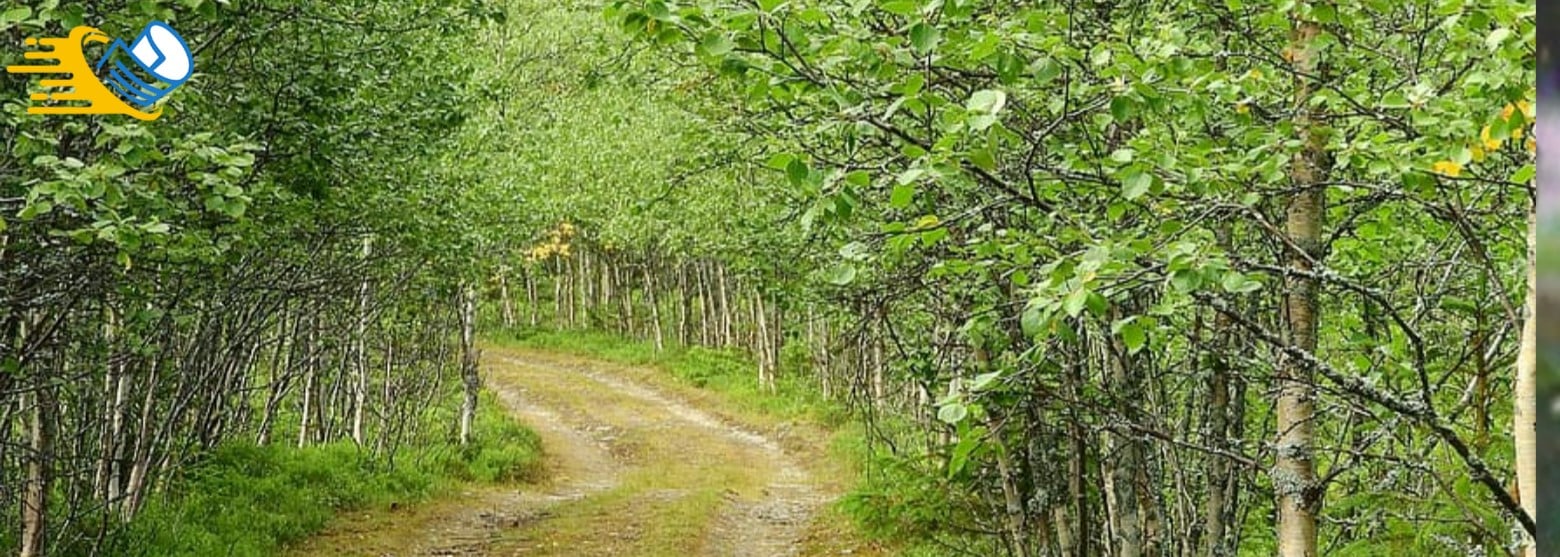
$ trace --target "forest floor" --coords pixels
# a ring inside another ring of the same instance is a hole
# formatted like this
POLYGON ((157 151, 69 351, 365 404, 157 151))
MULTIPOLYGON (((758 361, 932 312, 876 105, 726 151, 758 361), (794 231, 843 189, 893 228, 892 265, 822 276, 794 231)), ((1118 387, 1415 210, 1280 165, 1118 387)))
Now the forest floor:
POLYGON ((881 550, 857 540, 830 503, 849 486, 839 464, 824 455, 828 433, 806 423, 776 423, 761 416, 745 416, 720 402, 720 395, 673 382, 665 374, 648 367, 626 366, 551 352, 488 345, 482 355, 486 384, 515 417, 539 433, 546 455, 547 474, 541 482, 526 485, 474 488, 426 503, 349 514, 291 552, 297 557, 510 555, 635 557, 640 556, 803 557, 829 555, 882 555, 881 550))

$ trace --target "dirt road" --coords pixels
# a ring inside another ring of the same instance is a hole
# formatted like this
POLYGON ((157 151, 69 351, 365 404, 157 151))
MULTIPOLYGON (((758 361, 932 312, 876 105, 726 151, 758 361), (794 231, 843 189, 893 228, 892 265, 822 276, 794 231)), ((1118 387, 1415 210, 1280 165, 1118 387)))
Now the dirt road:
POLYGON ((720 416, 686 394, 646 380, 656 372, 544 353, 488 347, 483 356, 487 384, 516 417, 537 431, 548 455, 548 479, 541 484, 477 490, 406 509, 348 517, 296 550, 298 556, 372 555, 377 556, 533 555, 538 556, 674 556, 769 557, 852 554, 873 556, 875 550, 831 536, 820 514, 839 488, 771 437, 720 416))

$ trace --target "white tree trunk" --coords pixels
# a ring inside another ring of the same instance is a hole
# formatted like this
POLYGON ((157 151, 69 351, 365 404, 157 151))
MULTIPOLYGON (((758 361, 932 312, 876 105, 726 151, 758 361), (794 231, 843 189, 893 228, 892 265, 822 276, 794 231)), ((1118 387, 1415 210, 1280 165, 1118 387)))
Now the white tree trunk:
MULTIPOLYGON (((1519 352, 1516 367, 1514 426, 1515 455, 1520 499, 1523 508, 1537 523, 1536 406, 1537 324, 1536 215, 1530 213, 1528 228, 1527 299, 1519 352)), ((1525 557, 1534 557, 1538 554, 1533 540, 1525 540, 1523 551, 1525 557)))
MULTIPOLYGON (((1325 141, 1313 128, 1318 125, 1312 112, 1312 88, 1309 78, 1297 78, 1294 95, 1295 127, 1304 146, 1294 155, 1289 172, 1291 181, 1298 190, 1288 201, 1286 232, 1293 247, 1288 250, 1288 266, 1299 273, 1286 279, 1285 315, 1288 320, 1289 345, 1309 353, 1316 352, 1319 317, 1318 285, 1316 280, 1306 276, 1314 270, 1313 260, 1322 254, 1322 220, 1325 213, 1324 175, 1326 171, 1322 166, 1325 141)), ((1279 556, 1284 557, 1315 557, 1317 553, 1317 514, 1321 504, 1312 452, 1315 395, 1310 365, 1297 358, 1285 357, 1278 375, 1276 464, 1272 473, 1277 500, 1279 556)), ((1314 75, 1319 67, 1315 44, 1322 28, 1312 20, 1296 24, 1290 49, 1295 70, 1301 75, 1314 75)))
POLYGON ((459 440, 462 445, 470 444, 481 382, 478 372, 478 356, 475 344, 475 291, 470 285, 464 285, 460 292, 459 308, 461 332, 461 346, 462 350, 461 369, 463 384, 463 404, 461 409, 459 429, 459 440))
MULTIPOLYGON (((366 272, 360 282, 358 292, 358 303, 353 343, 355 378, 353 392, 353 409, 351 435, 355 444, 361 446, 364 441, 364 423, 369 385, 369 379, 366 344, 370 282, 366 272)), ((371 254, 371 238, 366 236, 362 240, 362 258, 365 263, 371 254)))

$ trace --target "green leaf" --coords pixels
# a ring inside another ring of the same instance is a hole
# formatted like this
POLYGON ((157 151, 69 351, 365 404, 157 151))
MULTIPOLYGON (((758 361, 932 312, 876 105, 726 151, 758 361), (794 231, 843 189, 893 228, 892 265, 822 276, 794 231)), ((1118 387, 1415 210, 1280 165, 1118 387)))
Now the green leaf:
POLYGON ((1085 301, 1086 308, 1092 313, 1097 316, 1104 316, 1109 307, 1109 302, 1104 296, 1097 292, 1090 292, 1085 301))
POLYGON ((646 4, 646 14, 653 19, 664 22, 668 22, 672 20, 673 16, 668 6, 660 0, 652 0, 646 4))
POLYGON ((1141 325, 1135 321, 1131 321, 1122 326, 1120 332, 1123 341, 1127 348, 1129 353, 1134 354, 1141 350, 1147 344, 1147 336, 1141 325))
POLYGON ((1495 30, 1487 36, 1485 42, 1487 47, 1492 51, 1500 48, 1505 41, 1512 36, 1513 32, 1510 28, 1501 27, 1495 30))
POLYGON ((31 7, 21 6, 0 12, 0 30, 14 23, 20 22, 25 20, 32 15, 31 7))
POLYGON ((1190 292, 1196 290, 1201 284, 1202 277, 1197 271, 1190 269, 1181 269, 1173 272, 1170 278, 1172 285, 1181 291, 1190 292))
POLYGON ((1087 288, 1078 288, 1072 292, 1063 300, 1063 309, 1069 317, 1077 317, 1080 315, 1087 304, 1090 292, 1087 288))
POLYGON ((53 203, 47 200, 37 200, 26 205, 18 214, 18 218, 25 221, 34 219, 38 216, 45 215, 51 212, 54 206, 53 203))
POLYGON ((963 432, 953 450, 949 464, 948 474, 950 479, 963 471, 974 451, 979 448, 981 435, 973 432, 963 432))
POLYGON ((1035 68, 1035 75, 1036 85, 1042 85, 1054 79, 1063 73, 1063 68, 1051 58, 1046 58, 1039 63, 1038 67, 1035 68))
POLYGON ((998 114, 1005 105, 1007 98, 1005 92, 998 90, 982 90, 974 93, 967 101, 967 107, 970 111, 988 114, 998 114))
POLYGON ((1123 187, 1123 196, 1128 200, 1135 200, 1146 194, 1151 188, 1153 181, 1153 177, 1138 166, 1133 166, 1128 168, 1121 179, 1123 187))
POLYGON ((1113 118, 1118 122, 1123 122, 1129 120, 1132 115, 1134 106, 1132 101, 1124 96, 1119 96, 1112 99, 1110 103, 1110 112, 1113 118))
POLYGON ((890 206, 896 209, 902 209, 909 206, 913 199, 915 193, 915 189, 913 185, 905 184, 898 184, 893 189, 890 198, 890 206))
POLYGON ((1022 330, 1026 336, 1033 338, 1047 332, 1047 327, 1051 313, 1039 303, 1031 302, 1022 313, 1020 322, 1022 330))
POLYGON ((971 391, 981 391, 991 386, 1003 374, 999 371, 995 371, 978 375, 971 380, 970 387, 971 391))
POLYGON ((919 8, 917 4, 914 0, 892 0, 894 1, 885 2, 880 5, 880 8, 885 11, 900 16, 907 17, 915 15, 919 8))
POLYGON ((839 286, 847 286, 855 280, 857 273, 857 269, 853 266, 845 264, 841 264, 833 267, 826 273, 825 279, 830 283, 839 286))
POLYGON ((941 32, 935 27, 925 22, 921 22, 913 26, 910 31, 910 38, 912 46, 918 54, 924 55, 929 53, 936 48, 941 36, 941 32))
POLYGON ((1520 168, 1511 176, 1510 181, 1517 183, 1526 183, 1532 180, 1536 174, 1536 167, 1532 164, 1527 164, 1520 168))
POLYGON ((1385 108, 1400 109, 1409 108, 1410 104, 1405 95, 1401 92, 1394 91, 1384 96, 1380 102, 1380 105, 1385 108))
POLYGON ((956 424, 964 420, 968 415, 968 407, 962 403, 956 402, 950 402, 942 406, 938 412, 938 419, 946 423, 956 424))
POLYGON ((787 179, 794 185, 804 185, 810 174, 810 170, 807 164, 799 159, 792 159, 786 166, 787 179))
POLYGON ((713 57, 721 57, 731 52, 734 47, 732 41, 723 34, 713 33, 704 38, 700 43, 698 47, 701 52, 706 56, 713 57))
POLYGON ((1253 292, 1262 288, 1262 283, 1248 278, 1242 273, 1234 271, 1226 272, 1221 282, 1222 286, 1227 292, 1239 294, 1253 292))
POLYGON ((982 169, 990 171, 995 171, 997 164, 995 158, 991 151, 987 149, 976 149, 970 152, 970 162, 982 169))
POLYGON ((788 153, 779 153, 770 157, 766 163, 767 167, 774 170, 786 170, 791 162, 796 159, 795 155, 788 153))

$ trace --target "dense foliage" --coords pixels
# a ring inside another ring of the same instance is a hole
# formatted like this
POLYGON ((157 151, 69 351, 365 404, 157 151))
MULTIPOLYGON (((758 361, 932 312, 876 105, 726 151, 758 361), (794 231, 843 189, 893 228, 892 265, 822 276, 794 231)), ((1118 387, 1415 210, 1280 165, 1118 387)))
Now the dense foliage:
POLYGON ((21 64, 23 38, 61 36, 84 23, 131 40, 149 20, 163 20, 180 30, 194 51, 196 74, 163 105, 163 118, 149 123, 116 117, 56 117, 23 113, 36 82, 8 73, 0 87, 0 423, 0 510, 7 518, 0 551, 36 554, 102 553, 120 525, 178 490, 172 480, 212 450, 230 443, 306 446, 347 442, 367 461, 384 465, 404 447, 429 447, 454 439, 457 422, 425 419, 446 406, 460 349, 458 296, 473 244, 462 243, 464 191, 442 164, 466 115, 459 108, 475 98, 456 52, 422 46, 456 38, 498 15, 477 4, 439 0, 420 2, 61 2, 50 0, 0 6, 0 64, 21 64))
POLYGON ((871 367, 887 366, 891 389, 864 380, 873 401, 904 412, 935 398, 942 434, 929 461, 916 450, 902 456, 923 475, 946 475, 945 494, 964 508, 960 519, 924 521, 936 537, 979 553, 1107 552, 1125 555, 1222 551, 1458 554, 1514 547, 1533 523, 1515 499, 1508 382, 1520 335, 1533 162, 1533 7, 1517 3, 1422 2, 1121 4, 1112 2, 1021 5, 981 2, 696 2, 679 6, 653 0, 614 3, 609 19, 655 43, 687 45, 683 53, 736 83, 736 131, 763 143, 769 167, 789 185, 817 264, 812 284, 869 339, 871 367))
MULTIPOLYGON (((993 2, 982 0, 616 0, 607 6, 522 0, 382 2, 152 0, 135 4, 43 2, 0 12, 0 33, 13 43, 85 20, 122 37, 152 17, 173 22, 198 49, 198 73, 153 124, 22 115, 25 82, 7 80, 0 139, 0 379, 0 507, 15 516, 40 499, 60 517, 130 518, 157 483, 230 439, 307 444, 347 441, 378 457, 457 436, 419 419, 461 381, 474 397, 473 311, 489 326, 610 330, 662 347, 679 344, 748 350, 757 386, 784 391, 795 385, 848 405, 870 434, 872 472, 843 506, 872 530, 932 555, 1444 555, 1520 553, 1533 529, 1530 240, 1535 155, 1534 6, 1521 2, 993 2)), ((93 547, 86 532, 56 536, 67 547, 93 547)))

